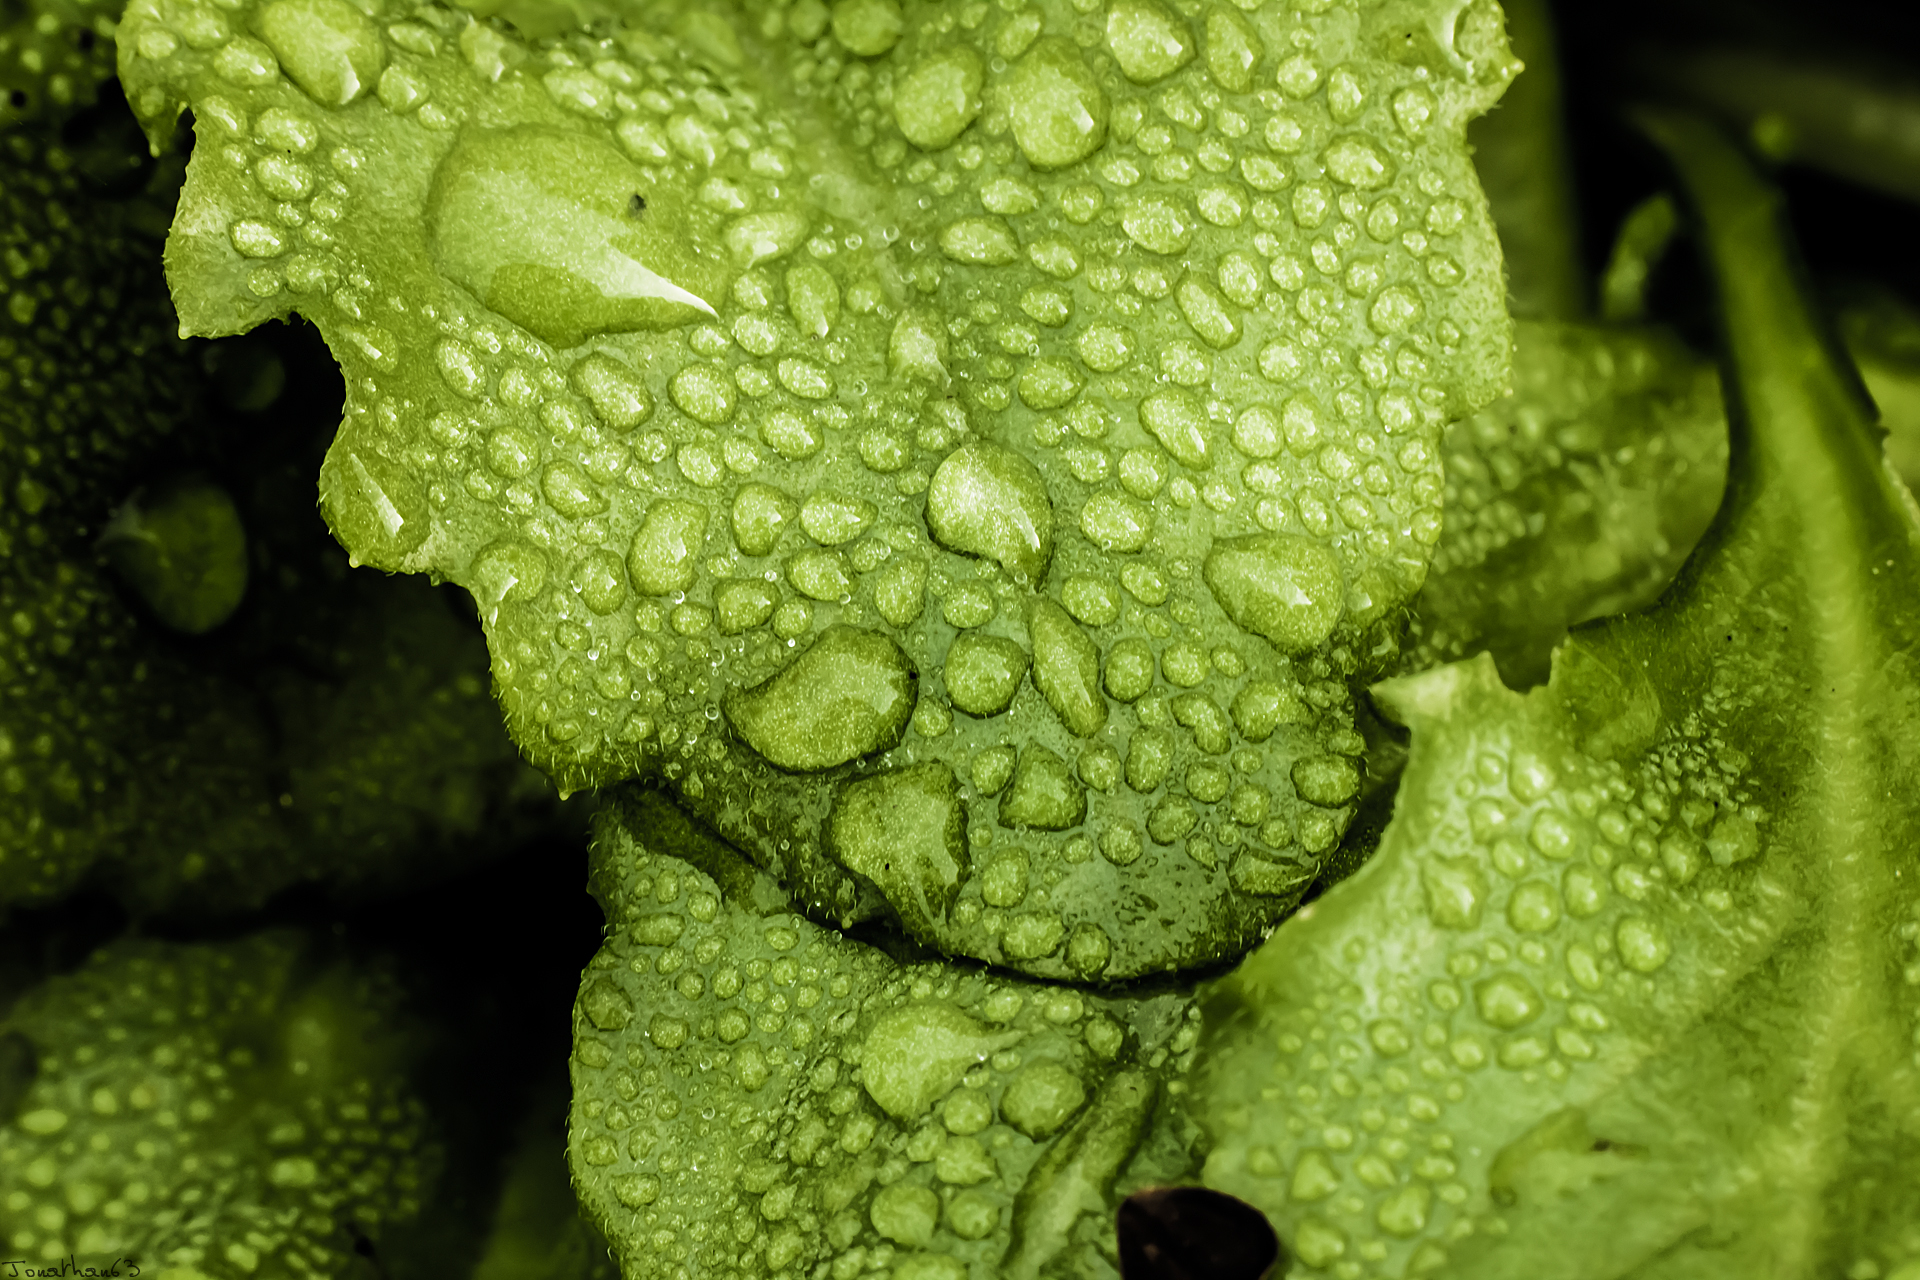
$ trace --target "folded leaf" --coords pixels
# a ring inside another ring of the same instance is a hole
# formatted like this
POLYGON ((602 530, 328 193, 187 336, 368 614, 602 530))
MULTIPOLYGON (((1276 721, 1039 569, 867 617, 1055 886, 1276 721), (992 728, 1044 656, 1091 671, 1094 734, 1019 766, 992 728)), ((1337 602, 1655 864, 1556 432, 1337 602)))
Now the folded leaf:
POLYGON ((1411 673, 1488 649, 1507 679, 1522 688, 1546 679, 1549 653, 1576 623, 1647 606, 1666 587, 1718 509, 1724 483, 1727 439, 1718 381, 1713 369, 1664 331, 1651 328, 1522 322, 1516 324, 1514 395, 1448 428, 1443 440, 1447 517, 1428 580, 1416 602, 1412 638, 1400 668, 1411 673))
POLYGON ((938 947, 1052 978, 1123 978, 1235 955, 1289 909, 1352 814, 1358 744, 1346 689, 1419 584, 1439 525, 1438 431, 1502 386, 1508 352, 1495 245, 1461 135, 1513 72, 1492 4, 1227 8, 1191 18, 1153 0, 1001 10, 878 2, 747 11, 728 5, 636 5, 620 23, 532 44, 458 9, 355 7, 338 0, 141 0, 120 45, 128 95, 157 143, 190 106, 199 138, 167 258, 186 330, 229 334, 295 309, 318 324, 347 374, 349 406, 320 482, 329 522, 359 561, 450 578, 478 600, 511 735, 564 789, 655 776, 781 879, 809 915, 845 925, 886 915, 938 947), (870 818, 910 812, 897 851, 870 818), (1001 911, 1046 919, 1009 935, 1001 911))
POLYGON ((857 1274, 865 1267, 917 1280, 1114 1274, 1116 1206, 1134 1188, 1192 1175, 1187 1145, 1165 1099, 1178 1093, 1197 1030, 1186 989, 1143 990, 1120 996, 1082 992, 934 960, 900 959, 793 915, 778 885, 655 793, 628 794, 600 813, 592 882, 609 920, 609 938, 584 974, 576 1007, 569 1159, 585 1211, 612 1246, 624 1276, 857 1274))
POLYGON ((1708 125, 1657 114, 1646 125, 1673 157, 1697 206, 1726 319, 1734 442, 1725 507, 1673 589, 1654 610, 1577 630, 1557 655, 1550 684, 1523 695, 1506 690, 1485 658, 1384 685, 1380 695, 1414 730, 1395 818, 1374 861, 1293 920, 1210 994, 1193 1098, 1212 1143, 1204 1181, 1263 1207, 1310 1275, 1786 1277, 1904 1273, 1920 1261, 1920 1060, 1920 914, 1915 729, 1920 713, 1920 521, 1885 461, 1865 402, 1796 289, 1774 195, 1708 125))

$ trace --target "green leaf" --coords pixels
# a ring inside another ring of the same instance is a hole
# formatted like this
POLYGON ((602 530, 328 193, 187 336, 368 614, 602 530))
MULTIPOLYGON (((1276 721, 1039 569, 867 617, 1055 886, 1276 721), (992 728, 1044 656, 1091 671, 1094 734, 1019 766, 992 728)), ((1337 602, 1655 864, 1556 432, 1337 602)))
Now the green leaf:
POLYGON ((96 1266, 116 1257, 133 1259, 151 1274, 218 1280, 265 1274, 360 1275, 354 1233, 379 1243, 420 1215, 442 1160, 407 1072, 419 1047, 419 1032, 401 1017, 392 979, 379 970, 326 959, 322 949, 291 933, 268 933, 210 945, 123 941, 94 954, 80 969, 27 993, 0 1024, 0 1042, 30 1046, 33 1077, 0 1135, 0 1223, 12 1257, 52 1266, 74 1253, 96 1266))
POLYGON ((564 789, 653 776, 780 879, 811 916, 845 925, 889 916, 940 948, 1052 978, 1124 978, 1236 955, 1290 908, 1349 819, 1358 778, 1347 680, 1378 657, 1439 536, 1438 431, 1503 387, 1508 343, 1493 236, 1461 135, 1513 72, 1494 5, 1335 5, 1186 16, 1152 0, 1127 0, 1094 14, 1055 0, 1021 12, 875 1, 744 13, 728 6, 637 6, 618 24, 531 43, 458 10, 282 0, 220 10, 228 42, 139 57, 149 33, 192 29, 217 7, 197 0, 141 0, 126 19, 124 83, 156 142, 190 106, 199 140, 167 256, 187 331, 229 334, 294 309, 318 325, 347 373, 348 411, 320 479, 328 521, 359 561, 459 582, 479 601, 510 733, 564 789), (994 926, 1029 880, 1048 885, 1046 929, 1010 935, 994 926), (917 816, 895 859, 857 818, 899 802, 917 816))
POLYGON ((1841 336, 1880 414, 1880 422, 1887 432, 1886 459, 1911 490, 1920 483, 1920 312, 1890 291, 1876 289, 1856 292, 1839 307, 1836 319, 1841 336))
POLYGON ((1505 679, 1523 688, 1546 679, 1550 652, 1576 623, 1647 606, 1666 588, 1720 506, 1726 466, 1726 425, 1716 373, 1669 334, 1656 328, 1522 322, 1516 324, 1514 395, 1448 428, 1443 441, 1447 518, 1427 583, 1415 603, 1413 633, 1400 669, 1412 673, 1484 650, 1491 651, 1505 679))
POLYGON ((1510 310, 1516 318, 1572 321, 1583 317, 1590 290, 1580 258, 1579 218, 1562 102, 1563 90, 1553 25, 1547 0, 1507 0, 1502 6, 1512 51, 1525 67, 1498 105, 1468 128, 1476 172, 1485 190, 1502 245, 1510 310))
POLYGON ((1805 30, 1784 29, 1765 42, 1721 37, 1688 49, 1641 50, 1635 71, 1667 92, 1712 112, 1747 134, 1754 146, 1771 159, 1806 164, 1911 201, 1920 199, 1920 152, 1912 137, 1920 118, 1920 98, 1906 69, 1891 70, 1875 50, 1835 52, 1805 30))
POLYGON ((585 1211, 611 1245, 627 1280, 688 1274, 787 1275, 893 1267, 893 1276, 933 1280, 1075 1274, 1114 1276, 1114 1210, 1134 1187, 1191 1175, 1190 1136, 1169 1110, 1198 1031, 1187 988, 1087 993, 912 954, 896 956, 793 915, 778 885, 656 793, 625 791, 599 815, 591 884, 609 919, 609 937, 583 975, 575 1012, 569 1159, 585 1211))
POLYGON ((1414 730, 1394 821, 1374 861, 1291 921, 1210 995, 1193 1098, 1212 1145, 1204 1181, 1263 1207, 1310 1275, 1653 1277, 1908 1275, 1920 1259, 1920 1125, 1920 913, 1915 728, 1920 716, 1920 529, 1911 499, 1885 464, 1869 408, 1796 287, 1775 195, 1710 127, 1682 116, 1648 115, 1647 127, 1673 157, 1697 206, 1725 317, 1734 441, 1726 506, 1675 586, 1654 610, 1580 629, 1557 654, 1551 683, 1524 695, 1506 690, 1485 658, 1384 685, 1380 695, 1414 730))

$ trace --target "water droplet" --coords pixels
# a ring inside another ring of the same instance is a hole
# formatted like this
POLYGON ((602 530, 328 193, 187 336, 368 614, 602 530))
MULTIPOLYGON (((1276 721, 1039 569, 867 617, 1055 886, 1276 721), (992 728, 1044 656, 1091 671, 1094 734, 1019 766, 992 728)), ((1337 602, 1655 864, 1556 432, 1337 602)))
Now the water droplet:
POLYGON ((633 541, 626 561, 634 588, 643 595, 665 596, 688 589, 697 577, 696 559, 704 543, 709 511, 704 505, 677 499, 659 499, 650 506, 633 541))
POLYGON ((1508 922, 1517 930, 1536 933, 1552 929, 1561 917, 1559 895, 1552 885, 1541 881, 1528 881, 1517 886, 1509 898, 1507 909, 1508 922))
POLYGON ((726 245, 736 265, 743 269, 784 257, 805 241, 812 224, 803 214, 788 210, 745 214, 727 225, 724 237, 726 245))
POLYGON ((1001 1116, 1015 1129, 1035 1141, 1042 1141, 1059 1131, 1086 1102, 1086 1090, 1078 1075, 1057 1062, 1043 1061, 1024 1067, 1005 1090, 1000 1103, 1001 1116))
POLYGON ((367 17, 344 0, 276 0, 259 12, 254 28, 272 49, 291 78, 314 100, 328 107, 346 106, 376 79, 386 62, 385 44, 367 17))
POLYGON ((716 426, 731 420, 736 406, 736 388, 733 380, 720 368, 705 364, 693 364, 679 370, 669 383, 669 397, 677 408, 697 421, 710 426, 716 426))
POLYGON ((369 450, 349 448, 338 440, 322 466, 321 505, 329 525, 342 542, 359 561, 392 571, 403 570, 405 560, 426 541, 430 530, 430 509, 421 483, 412 473, 369 450))
POLYGON ((839 625, 830 628, 787 668, 750 689, 733 692, 724 702, 728 719, 747 744, 780 768, 803 772, 818 772, 897 744, 912 713, 918 681, 906 654, 887 635, 839 625))
POLYGON ((591 551, 577 563, 571 576, 572 585, 589 607, 598 615, 607 616, 615 612, 625 600, 627 592, 625 566, 617 555, 605 549, 591 551))
POLYGON ((1122 228, 1137 245, 1157 254, 1174 255, 1183 252, 1191 242, 1195 227, 1193 220, 1182 204, 1170 196, 1153 195, 1131 201, 1122 216, 1122 228))
MULTIPOLYGON (((880 1017, 866 1037, 859 1054, 864 1089, 883 1110, 901 1122, 917 1122, 935 1103, 954 1089, 968 1069, 1021 1039, 1021 1032, 991 1031, 983 1024, 943 1001, 917 1001, 880 1017)), ((962 1129, 967 1124, 966 1104, 961 1104, 962 1129)))
POLYGON ((984 69, 978 54, 963 46, 940 51, 920 62, 899 81, 894 90, 892 107, 897 125, 910 142, 925 150, 939 150, 952 144, 981 111, 984 69))
POLYGON ((468 569, 465 584, 485 610, 491 611, 504 603, 525 603, 537 598, 544 588, 547 571, 545 555, 537 548, 516 538, 503 538, 489 544, 476 554, 468 569))
POLYGON ((1344 609, 1344 583, 1338 559, 1330 548, 1308 538, 1279 534, 1259 534, 1215 540, 1203 567, 1203 578, 1227 615, 1244 630, 1265 637, 1286 653, 1303 653, 1322 645, 1332 633, 1344 609))
POLYGON ((1152 0, 1115 0, 1108 14, 1106 29, 1108 45, 1124 74, 1136 83, 1149 84, 1164 78, 1186 64, 1194 55, 1194 44, 1191 32, 1182 20, 1152 0))
POLYGON ((710 227, 702 221, 689 194, 664 181, 652 182, 607 143, 556 129, 525 125, 511 129, 476 131, 463 138, 437 170, 426 210, 439 269, 502 314, 554 346, 575 346, 590 334, 676 327, 700 316, 711 316, 730 279, 710 227))
POLYGON ((1424 305, 1418 295, 1409 289, 1395 285, 1382 289, 1373 300, 1368 313, 1369 324, 1375 332, 1385 335, 1401 332, 1418 321, 1424 313, 1424 305))
POLYGON ((1665 931, 1658 922, 1641 917, 1629 916, 1620 920, 1615 929, 1616 949, 1624 965, 1638 973, 1652 973, 1664 966, 1671 954, 1671 945, 1665 931))
POLYGON ((1474 983, 1473 992, 1476 1009, 1482 1019, 1494 1026, 1506 1029, 1516 1028, 1535 1020, 1544 1010, 1544 1000, 1536 989, 1522 977, 1508 973, 1500 973, 1474 983))
POLYGON ((1304 54, 1297 54, 1279 63, 1276 73, 1275 83, 1286 95, 1295 99, 1303 99, 1312 93, 1320 82, 1320 69, 1312 59, 1304 54))
POLYGON ((993 560, 1024 581, 1037 585, 1043 580, 1053 552, 1052 505, 1043 476, 1030 460, 1012 450, 985 442, 970 442, 948 456, 937 468, 927 490, 926 520, 934 540, 948 549, 993 560))
POLYGON ((1109 101, 1073 43, 1057 37, 1040 40, 1016 66, 1008 82, 1008 107, 1015 139, 1030 163, 1041 169, 1063 168, 1088 157, 1105 142, 1110 112, 1109 101))
POLYGON ((382 105, 395 114, 404 114, 419 109, 431 97, 431 84, 427 79, 406 67, 390 66, 380 76, 377 87, 377 96, 382 105))
POLYGON ((1244 93, 1252 87, 1254 70, 1265 54, 1264 45, 1248 21, 1228 9, 1216 8, 1208 14, 1205 30, 1206 61, 1210 74, 1221 87, 1232 93, 1244 93))
POLYGON ((277 256, 285 251, 285 241, 278 229, 267 223, 251 219, 242 219, 233 224, 230 231, 230 238, 235 250, 244 256, 252 258, 267 258, 277 256))

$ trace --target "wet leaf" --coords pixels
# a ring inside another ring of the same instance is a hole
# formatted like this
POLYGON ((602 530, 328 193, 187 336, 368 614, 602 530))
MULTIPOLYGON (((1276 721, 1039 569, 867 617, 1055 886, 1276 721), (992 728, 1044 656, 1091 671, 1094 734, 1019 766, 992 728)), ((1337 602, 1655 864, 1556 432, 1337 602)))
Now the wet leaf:
POLYGON ((421 1044, 419 1029, 403 1017, 392 978, 376 968, 325 959, 323 949, 291 933, 268 933, 210 945, 123 941, 101 951, 73 974, 52 979, 24 995, 0 1024, 0 1036, 26 1040, 37 1057, 37 1073, 0 1138, 0 1225, 15 1256, 57 1266, 70 1252, 91 1259, 131 1258, 144 1267, 223 1280, 264 1273, 362 1275, 354 1241, 384 1239, 420 1215, 443 1160, 407 1073, 421 1044))
POLYGON ((282 0, 218 11, 228 39, 145 56, 142 41, 209 22, 211 2, 143 0, 130 11, 121 67, 130 99, 157 142, 190 107, 199 139, 167 259, 185 329, 229 334, 294 310, 317 323, 346 372, 348 409, 320 480, 328 521, 360 562, 446 577, 473 592, 488 630, 496 685, 513 739, 565 789, 655 777, 782 881, 809 916, 843 926, 889 917, 937 947, 1051 978, 1120 979, 1235 955, 1290 908, 1350 819, 1358 782, 1347 680, 1378 658, 1440 535, 1438 432, 1502 389, 1508 337, 1494 240, 1462 135, 1514 72, 1494 6, 1408 5, 1182 14, 1154 2, 1000 11, 876 1, 772 11, 657 3, 539 44, 461 10, 282 0), (917 834, 885 868, 860 843, 857 793, 912 796, 917 834), (1046 921, 1009 931, 1002 910, 1046 921))
POLYGON ((1524 695, 1507 690, 1485 658, 1384 685, 1379 693, 1414 730, 1394 821, 1375 860, 1281 929, 1210 997, 1195 1096, 1213 1144, 1204 1181, 1262 1207, 1310 1274, 1570 1277, 1891 1274, 1920 1261, 1915 1187, 1919 915, 1913 858, 1920 822, 1913 795, 1920 542, 1912 501, 1885 463, 1868 407, 1796 288, 1774 195, 1710 128, 1683 116, 1649 115, 1646 126, 1673 156, 1699 212, 1726 319, 1735 439, 1726 504, 1694 557, 1656 609, 1577 630, 1556 656, 1551 683, 1524 695))
POLYGON ((1112 995, 1078 991, 913 954, 894 955, 794 915, 777 884, 654 792, 626 793, 599 816, 592 884, 609 918, 609 938, 583 976, 575 1010, 570 1165, 587 1214, 608 1239, 628 1280, 696 1272, 770 1276, 891 1264, 895 1276, 932 1280, 1053 1275, 1065 1268, 1113 1275, 1115 1208, 1131 1189, 1191 1175, 1190 1130, 1170 1110, 1166 1086, 1191 1064, 1196 1028, 1188 990, 1165 986, 1112 995))

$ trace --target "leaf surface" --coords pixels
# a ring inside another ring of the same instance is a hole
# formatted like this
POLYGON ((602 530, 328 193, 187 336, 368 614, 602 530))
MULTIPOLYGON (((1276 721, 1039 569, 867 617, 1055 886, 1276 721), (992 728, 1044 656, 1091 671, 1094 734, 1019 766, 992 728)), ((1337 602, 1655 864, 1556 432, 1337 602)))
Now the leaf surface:
POLYGON ((134 913, 204 915, 257 904, 293 883, 384 884, 503 845, 510 834, 552 820, 550 789, 517 759, 487 695, 485 650, 477 631, 426 584, 347 574, 344 558, 306 508, 316 404, 325 408, 327 387, 303 377, 297 346, 271 337, 199 348, 176 337, 157 258, 170 194, 162 177, 133 192, 102 181, 145 156, 130 115, 102 104, 70 144, 49 142, 46 120, 0 134, 0 253, 11 265, 0 301, 0 785, 0 910, 52 903, 86 886, 108 891, 134 913), (242 411, 214 391, 251 365, 272 395, 242 411), (200 614, 209 559, 228 569, 213 612, 200 614), (187 519, 161 520, 169 492, 189 494, 187 519))
POLYGON ((895 955, 794 915, 779 886, 656 792, 626 792, 600 813, 591 883, 609 919, 609 937, 584 974, 575 1010, 569 1159, 585 1211, 611 1245, 628 1280, 681 1274, 784 1275, 891 1265, 895 1276, 934 1280, 1116 1275, 1115 1209, 1131 1189, 1191 1175, 1190 1130, 1171 1111, 1199 1029, 1188 988, 1170 985, 1111 994, 1076 991, 912 953, 895 955))
POLYGON ((1920 1258, 1920 1124, 1920 910, 1914 728, 1920 712, 1920 534, 1911 500, 1886 464, 1867 404, 1797 290, 1775 196, 1710 128, 1684 117, 1650 116, 1649 128, 1673 156, 1697 206, 1725 317, 1734 437, 1726 505, 1677 583, 1654 610, 1577 630, 1557 655, 1550 684, 1523 695, 1505 689, 1486 657, 1389 684, 1380 694, 1414 729, 1395 819, 1375 860, 1282 928, 1210 997, 1194 1096, 1213 1145, 1204 1180, 1262 1206, 1311 1274, 1614 1277, 1903 1274, 1920 1258))
POLYGON ((1421 581, 1439 523, 1438 431, 1501 389, 1508 355, 1496 246, 1462 136, 1513 72, 1493 5, 1279 6, 1187 16, 1152 0, 1000 11, 942 5, 634 6, 621 22, 532 43, 458 9, 345 6, 342 0, 142 0, 120 46, 128 97, 157 141, 190 106, 199 138, 167 258, 185 329, 229 334, 294 309, 317 323, 347 374, 348 410, 321 477, 323 509, 359 561, 447 578, 473 592, 488 630, 496 687, 514 740, 565 789, 654 776, 783 881, 808 915, 844 926, 886 916, 937 947, 1052 978, 1123 978, 1236 955, 1292 905, 1350 818, 1359 781, 1348 691, 1421 581), (217 25, 224 37, 148 58, 143 39, 217 25), (870 815, 911 811, 911 834, 880 840, 870 815))
POLYGON ((1491 651, 1505 678, 1521 688, 1546 679, 1550 652, 1576 623, 1647 606, 1665 589, 1714 516, 1724 488, 1727 441, 1724 412, 1715 371, 1669 334, 1650 327, 1520 321, 1515 329, 1514 394, 1449 427, 1443 438, 1447 517, 1427 582, 1415 603, 1412 639, 1399 669, 1413 673, 1484 650, 1491 651))

